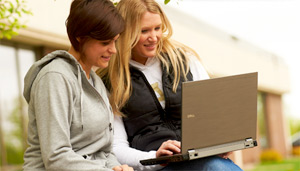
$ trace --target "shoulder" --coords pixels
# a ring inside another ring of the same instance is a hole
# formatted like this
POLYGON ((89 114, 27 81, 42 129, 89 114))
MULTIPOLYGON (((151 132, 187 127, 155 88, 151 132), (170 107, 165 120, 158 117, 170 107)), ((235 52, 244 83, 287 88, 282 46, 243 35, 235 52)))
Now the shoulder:
POLYGON ((75 74, 75 73, 78 69, 73 66, 63 59, 61 58, 56 58, 41 69, 36 78, 36 79, 35 83, 39 83, 43 82, 43 83, 51 85, 54 84, 56 84, 52 86, 57 86, 68 85, 73 87, 77 82, 77 77, 75 74))
POLYGON ((192 73, 193 77, 194 80, 198 80, 209 79, 209 76, 205 68, 202 63, 196 56, 191 53, 187 53, 187 57, 189 61, 189 65, 191 73, 192 73))
POLYGON ((61 58, 57 58, 55 59, 45 66, 44 66, 40 72, 40 74, 53 73, 61 74, 65 76, 70 77, 74 76, 75 72, 79 69, 75 66, 70 64, 68 60, 66 59, 61 58))

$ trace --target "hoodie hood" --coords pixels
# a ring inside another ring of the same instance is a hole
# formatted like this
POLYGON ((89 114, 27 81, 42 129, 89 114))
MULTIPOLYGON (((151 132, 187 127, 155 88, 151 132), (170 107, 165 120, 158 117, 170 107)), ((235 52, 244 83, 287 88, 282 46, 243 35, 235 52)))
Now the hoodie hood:
POLYGON ((81 67, 79 63, 77 62, 76 58, 66 51, 62 50, 57 50, 47 55, 33 64, 27 73, 24 79, 24 88, 23 95, 27 102, 29 103, 30 99, 30 95, 32 86, 40 71, 48 64, 53 60, 57 58, 62 58, 69 61, 69 63, 75 67, 79 68, 81 67))

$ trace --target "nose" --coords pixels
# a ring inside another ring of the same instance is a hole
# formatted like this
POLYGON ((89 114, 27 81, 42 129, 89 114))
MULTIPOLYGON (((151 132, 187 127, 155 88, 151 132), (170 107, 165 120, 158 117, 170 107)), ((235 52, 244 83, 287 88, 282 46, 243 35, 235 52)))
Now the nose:
POLYGON ((115 43, 113 43, 108 49, 109 52, 113 54, 116 54, 117 50, 116 51, 115 43))
POLYGON ((157 41, 157 37, 156 32, 151 32, 151 33, 148 38, 148 40, 152 42, 156 42, 157 41))

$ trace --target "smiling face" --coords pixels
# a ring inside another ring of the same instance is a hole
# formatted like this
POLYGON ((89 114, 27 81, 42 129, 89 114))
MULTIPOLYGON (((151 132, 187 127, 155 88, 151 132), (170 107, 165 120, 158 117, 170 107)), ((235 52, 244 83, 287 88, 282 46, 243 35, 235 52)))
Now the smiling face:
POLYGON ((156 56, 157 46, 158 48, 158 43, 161 38, 162 34, 162 28, 161 30, 162 23, 161 18, 159 14, 151 13, 152 12, 147 12, 142 16, 141 21, 141 34, 138 42, 132 50, 132 59, 142 64, 146 64, 147 58, 151 58, 156 56))
POLYGON ((102 40, 90 39, 88 40, 84 43, 83 48, 83 57, 81 57, 81 59, 80 63, 81 63, 84 69, 85 67, 88 71, 91 67, 95 66, 101 68, 106 68, 108 65, 108 63, 112 55, 116 53, 115 43, 119 36, 120 35, 118 35, 113 38, 113 39, 101 41, 102 40))

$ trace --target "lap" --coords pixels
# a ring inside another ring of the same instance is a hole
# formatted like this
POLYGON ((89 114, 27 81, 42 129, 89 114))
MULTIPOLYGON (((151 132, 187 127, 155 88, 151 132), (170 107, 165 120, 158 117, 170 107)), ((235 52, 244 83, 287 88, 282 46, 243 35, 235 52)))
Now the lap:
POLYGON ((243 170, 229 159, 224 159, 216 156, 212 156, 210 157, 202 158, 194 160, 187 161, 175 163, 171 163, 166 166, 166 167, 162 169, 162 171, 181 170, 186 170, 184 171, 192 170, 211 171, 239 171, 243 170))

